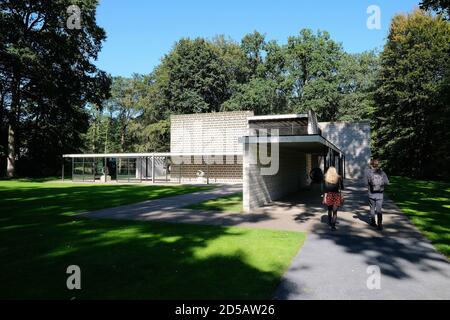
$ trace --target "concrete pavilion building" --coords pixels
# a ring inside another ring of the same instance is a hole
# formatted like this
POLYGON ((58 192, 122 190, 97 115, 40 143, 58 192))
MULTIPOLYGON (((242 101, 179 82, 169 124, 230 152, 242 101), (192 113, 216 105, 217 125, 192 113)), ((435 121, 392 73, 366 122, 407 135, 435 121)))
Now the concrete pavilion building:
POLYGON ((170 118, 171 126, 170 151, 163 153, 81 154, 68 154, 63 157, 71 159, 72 181, 108 181, 109 177, 120 182, 140 182, 144 181, 182 183, 242 183, 244 208, 246 212, 283 197, 300 191, 311 183, 310 174, 311 169, 318 167, 325 171, 331 165, 335 166, 344 178, 357 179, 362 178, 366 169, 371 155, 370 148, 370 127, 368 122, 318 122, 314 113, 256 116, 250 111, 174 115, 170 118))

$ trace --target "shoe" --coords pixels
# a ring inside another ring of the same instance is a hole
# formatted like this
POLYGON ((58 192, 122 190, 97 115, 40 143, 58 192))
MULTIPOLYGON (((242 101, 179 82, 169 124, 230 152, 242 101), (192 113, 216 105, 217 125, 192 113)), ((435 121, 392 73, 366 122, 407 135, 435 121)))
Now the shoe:
POLYGON ((335 224, 332 224, 331 226, 331 230, 334 231, 336 230, 335 224))
POLYGON ((374 227, 378 227, 377 226, 375 219, 376 218, 371 217, 370 220, 370 226, 374 227))
POLYGON ((382 214, 377 214, 377 222, 378 222, 377 226, 378 230, 381 230, 379 231, 383 230, 382 222, 383 218, 382 220, 382 214))

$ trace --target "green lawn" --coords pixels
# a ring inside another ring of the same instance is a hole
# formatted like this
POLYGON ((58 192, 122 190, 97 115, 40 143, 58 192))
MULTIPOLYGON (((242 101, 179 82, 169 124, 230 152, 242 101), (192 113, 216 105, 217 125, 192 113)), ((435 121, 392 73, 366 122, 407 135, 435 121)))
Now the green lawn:
POLYGON ((103 298, 191 299, 200 298, 212 299, 219 298, 249 298, 262 299, 271 297, 281 276, 304 241, 304 233, 226 227, 80 218, 73 215, 79 212, 194 191, 200 187, 121 185, 78 185, 41 182, 11 181, 0 181, 0 298, 45 298, 68 299, 73 297, 82 299, 103 298), (82 269, 81 290, 70 291, 66 287, 66 268, 70 265, 78 265, 82 269))
POLYGON ((242 193, 227 196, 219 198, 188 206, 185 208, 201 210, 206 210, 224 212, 239 213, 243 212, 242 193))
POLYGON ((448 257, 450 257, 450 183, 429 181, 423 181, 400 177, 390 177, 391 184, 387 188, 388 195, 397 205, 425 235, 434 245, 437 249, 448 257))

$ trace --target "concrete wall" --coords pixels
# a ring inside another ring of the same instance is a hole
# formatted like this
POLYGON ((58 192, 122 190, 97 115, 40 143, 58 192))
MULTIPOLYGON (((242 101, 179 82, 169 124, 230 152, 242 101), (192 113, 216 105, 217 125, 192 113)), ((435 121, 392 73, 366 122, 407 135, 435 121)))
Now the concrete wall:
POLYGON ((234 112, 228 112, 206 113, 179 115, 175 115, 171 116, 171 132, 170 151, 184 153, 214 153, 227 152, 242 153, 242 146, 238 141, 239 138, 247 134, 248 122, 246 117, 253 116, 253 111, 238 111, 234 112))
POLYGON ((322 131, 322 136, 331 142, 344 152, 346 159, 345 168, 346 174, 346 178, 359 179, 363 177, 371 157, 370 140, 370 126, 369 122, 357 122, 353 123, 347 122, 320 122, 319 125, 322 131))
POLYGON ((290 149, 280 146, 279 169, 275 175, 261 175, 261 164, 252 164, 257 153, 251 151, 252 146, 246 143, 243 161, 243 185, 244 211, 247 212, 290 194, 295 193, 307 184, 307 155, 295 149, 290 149))

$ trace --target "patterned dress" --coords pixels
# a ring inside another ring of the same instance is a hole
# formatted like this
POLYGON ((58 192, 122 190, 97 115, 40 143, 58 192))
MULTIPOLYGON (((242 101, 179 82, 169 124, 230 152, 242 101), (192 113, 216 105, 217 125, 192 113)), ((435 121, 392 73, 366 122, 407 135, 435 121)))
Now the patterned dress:
POLYGON ((343 204, 343 200, 341 196, 341 192, 344 188, 342 178, 339 178, 338 182, 335 184, 325 182, 324 184, 326 195, 324 201, 327 206, 340 206, 343 204))
POLYGON ((342 202, 342 201, 340 193, 334 192, 328 192, 326 193, 325 204, 328 206, 341 206, 342 202))

